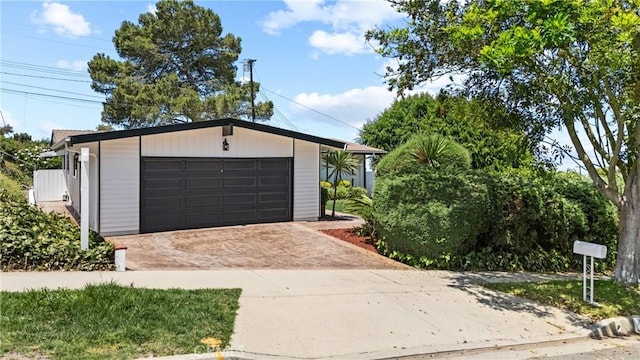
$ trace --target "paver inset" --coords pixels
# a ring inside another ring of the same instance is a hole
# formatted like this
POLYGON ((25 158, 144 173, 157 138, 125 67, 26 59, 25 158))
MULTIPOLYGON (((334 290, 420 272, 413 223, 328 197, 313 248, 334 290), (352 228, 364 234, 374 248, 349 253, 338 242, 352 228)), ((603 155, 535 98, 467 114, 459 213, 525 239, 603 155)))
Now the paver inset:
POLYGON ((407 266, 329 236, 300 223, 285 223, 250 225, 157 233, 114 237, 110 239, 128 247, 126 256, 127 268, 134 270, 171 270, 186 269, 193 270, 216 269, 408 269, 407 266))

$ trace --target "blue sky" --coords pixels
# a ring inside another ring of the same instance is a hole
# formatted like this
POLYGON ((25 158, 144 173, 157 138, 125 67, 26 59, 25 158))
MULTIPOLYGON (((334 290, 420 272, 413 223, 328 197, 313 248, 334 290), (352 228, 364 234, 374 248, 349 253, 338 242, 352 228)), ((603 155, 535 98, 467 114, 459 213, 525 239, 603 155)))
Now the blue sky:
MULTIPOLYGON (((364 38, 365 31, 373 27, 397 24, 404 19, 383 0, 341 0, 337 1, 308 0, 304 1, 197 1, 199 5, 210 8, 220 16, 225 33, 231 33, 242 38, 242 52, 237 65, 239 79, 243 74, 241 61, 249 58, 256 59, 254 75, 263 88, 257 99, 274 101, 276 113, 269 124, 320 136, 354 140, 363 121, 374 117, 392 103, 395 94, 388 91, 381 76, 388 61, 375 54, 364 38)), ((123 20, 136 22, 140 14, 154 9, 154 1, 1 1, 1 27, 0 105, 5 121, 13 125, 16 132, 27 132, 37 139, 49 137, 52 129, 93 129, 100 123, 101 101, 103 97, 90 89, 86 64, 98 51, 117 58, 111 39, 123 20)), ((436 82, 424 89, 434 91, 443 83, 436 82)))

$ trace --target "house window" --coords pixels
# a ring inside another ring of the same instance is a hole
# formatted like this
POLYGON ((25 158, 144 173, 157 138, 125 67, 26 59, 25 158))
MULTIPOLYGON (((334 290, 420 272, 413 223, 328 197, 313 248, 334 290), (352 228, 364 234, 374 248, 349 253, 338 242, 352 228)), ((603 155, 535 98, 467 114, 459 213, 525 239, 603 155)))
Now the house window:
POLYGON ((77 153, 75 153, 73 157, 73 177, 76 178, 78 173, 78 170, 80 165, 79 158, 79 154, 77 153))
POLYGON ((63 171, 64 169, 67 174, 68 172, 69 167, 68 164, 68 152, 65 152, 64 154, 63 167, 63 171))

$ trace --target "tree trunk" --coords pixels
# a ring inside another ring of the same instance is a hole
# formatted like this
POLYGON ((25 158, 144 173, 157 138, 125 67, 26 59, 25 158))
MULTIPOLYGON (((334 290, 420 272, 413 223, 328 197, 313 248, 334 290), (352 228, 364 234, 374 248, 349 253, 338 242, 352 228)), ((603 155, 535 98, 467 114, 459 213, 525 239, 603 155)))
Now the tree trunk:
POLYGON ((632 182, 630 186, 626 186, 624 197, 620 207, 620 217, 619 236, 617 252, 617 260, 614 275, 615 279, 624 284, 638 286, 640 274, 640 177, 634 176, 630 176, 628 180, 632 182))

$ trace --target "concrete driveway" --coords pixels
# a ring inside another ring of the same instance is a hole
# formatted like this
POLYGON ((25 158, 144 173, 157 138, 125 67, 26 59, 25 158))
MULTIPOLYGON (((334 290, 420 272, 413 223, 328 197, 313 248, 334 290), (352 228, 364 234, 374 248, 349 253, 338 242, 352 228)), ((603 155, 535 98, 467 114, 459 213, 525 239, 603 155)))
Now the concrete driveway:
POLYGON ((114 237, 108 239, 128 247, 126 255, 126 267, 131 270, 203 270, 226 269, 410 269, 407 266, 332 237, 316 229, 328 227, 350 227, 350 222, 329 222, 307 223, 290 222, 286 223, 264 224, 178 231, 114 237))

